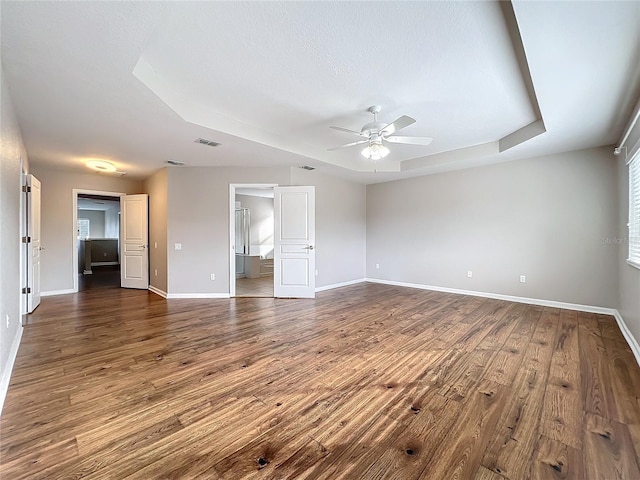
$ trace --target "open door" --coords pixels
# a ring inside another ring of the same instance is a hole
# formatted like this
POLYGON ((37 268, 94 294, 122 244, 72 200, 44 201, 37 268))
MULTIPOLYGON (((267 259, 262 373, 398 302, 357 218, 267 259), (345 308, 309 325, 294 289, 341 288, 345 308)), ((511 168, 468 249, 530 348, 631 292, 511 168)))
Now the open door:
POLYGON ((125 288, 148 289, 149 285, 148 231, 148 195, 144 194, 120 196, 121 225, 120 232, 120 239, 121 287, 125 288))
POLYGON ((41 184, 38 179, 32 175, 27 175, 27 235, 24 239, 27 245, 27 287, 25 292, 27 296, 27 312, 32 313, 40 303, 40 254, 42 249, 41 242, 41 184))
POLYGON ((315 298, 315 188, 311 186, 292 186, 288 187, 274 187, 274 217, 275 230, 274 241, 274 296, 290 298, 315 298))

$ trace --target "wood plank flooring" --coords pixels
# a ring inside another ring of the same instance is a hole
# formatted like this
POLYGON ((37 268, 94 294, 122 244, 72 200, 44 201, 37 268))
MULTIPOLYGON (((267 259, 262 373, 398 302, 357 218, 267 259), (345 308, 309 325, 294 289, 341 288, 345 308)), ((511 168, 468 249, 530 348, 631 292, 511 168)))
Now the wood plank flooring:
POLYGON ((166 300, 145 291, 104 288, 44 299, 26 326, 0 423, 0 477, 8 479, 246 479, 474 479, 478 480, 563 479, 640 479, 640 369, 612 317, 480 298, 373 284, 361 284, 320 293, 315 300, 282 300, 270 298, 240 298, 228 300, 166 300))

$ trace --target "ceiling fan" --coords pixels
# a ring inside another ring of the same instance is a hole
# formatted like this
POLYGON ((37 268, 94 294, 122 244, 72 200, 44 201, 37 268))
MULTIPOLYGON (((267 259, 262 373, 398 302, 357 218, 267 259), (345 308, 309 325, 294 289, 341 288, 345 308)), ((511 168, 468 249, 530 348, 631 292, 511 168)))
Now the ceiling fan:
POLYGON ((384 142, 420 145, 429 145, 433 139, 428 137, 399 136, 394 134, 399 130, 413 124, 416 120, 408 116, 404 115, 392 122, 387 124, 382 122, 378 122, 377 115, 381 110, 381 105, 370 106, 367 111, 374 115, 374 121, 363 126, 360 132, 336 126, 329 126, 333 129, 354 134, 364 138, 365 139, 331 148, 327 151, 333 151, 344 148, 362 144, 369 144, 361 151, 362 155, 369 159, 376 160, 382 159, 388 155, 390 151, 384 144, 384 142))

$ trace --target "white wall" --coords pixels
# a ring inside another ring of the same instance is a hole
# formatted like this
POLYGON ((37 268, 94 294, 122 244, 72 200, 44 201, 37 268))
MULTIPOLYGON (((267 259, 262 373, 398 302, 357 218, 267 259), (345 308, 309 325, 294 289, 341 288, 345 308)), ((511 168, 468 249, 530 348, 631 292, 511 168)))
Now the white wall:
POLYGON ((96 173, 81 174, 49 169, 33 164, 31 168, 32 172, 42 183, 42 221, 41 225, 42 245, 45 249, 41 254, 41 292, 48 292, 69 291, 73 289, 77 266, 73 264, 73 251, 76 247, 76 237, 73 222, 73 189, 81 189, 108 192, 116 192, 132 194, 142 192, 142 182, 138 180, 112 176, 96 173))
POLYGON ((323 174, 316 170, 312 171, 291 167, 291 185, 312 185, 316 187, 316 266, 318 273, 316 280, 316 287, 320 287, 359 280, 365 278, 366 240, 366 186, 323 174))
POLYGON ((367 186, 367 276, 371 278, 612 308, 617 306, 617 248, 603 240, 617 236, 617 183, 615 161, 610 147, 573 152, 367 186), (526 275, 526 283, 519 283, 519 275, 526 275), (473 278, 466 278, 469 270, 473 271, 473 278))
POLYGON ((105 238, 105 212, 96 210, 88 210, 78 209, 77 218, 85 218, 89 220, 89 230, 90 238, 105 238))
POLYGON ((24 162, 24 169, 28 172, 28 161, 19 126, 15 115, 9 90, 0 63, 0 267, 0 411, 4 400, 10 378, 11 370, 22 332, 21 320, 20 295, 21 266, 20 262, 21 210, 21 172, 20 159, 24 162))
POLYGON ((104 238, 119 238, 119 225, 120 215, 119 217, 120 208, 119 203, 104 211, 105 220, 104 221, 104 238))

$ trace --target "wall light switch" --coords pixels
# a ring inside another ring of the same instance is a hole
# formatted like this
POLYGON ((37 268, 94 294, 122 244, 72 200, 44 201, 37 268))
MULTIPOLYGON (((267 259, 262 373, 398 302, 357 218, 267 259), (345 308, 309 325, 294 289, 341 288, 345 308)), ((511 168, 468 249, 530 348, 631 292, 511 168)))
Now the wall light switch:
POLYGON ((520 278, 520 283, 525 283, 526 281, 526 277, 525 275, 521 275, 520 278))
POLYGON ((157 277, 158 273, 158 271, 156 268, 154 271, 155 276, 157 277))
POLYGON ((380 265, 376 263, 375 266, 376 269, 379 269, 380 267, 380 265))
POLYGON ((181 250, 182 250, 182 244, 180 243, 175 243, 175 249, 176 251, 181 250))
POLYGON ((213 273, 210 274, 210 279, 213 281, 215 281, 215 274, 213 273))
POLYGON ((470 278, 474 277, 473 276, 473 272, 472 271, 468 271, 467 273, 467 277, 470 278))
POLYGON ((156 248, 157 250, 158 246, 157 242, 154 242, 154 248, 156 248))
POLYGON ((318 270, 315 270, 315 276, 318 276, 318 270))

